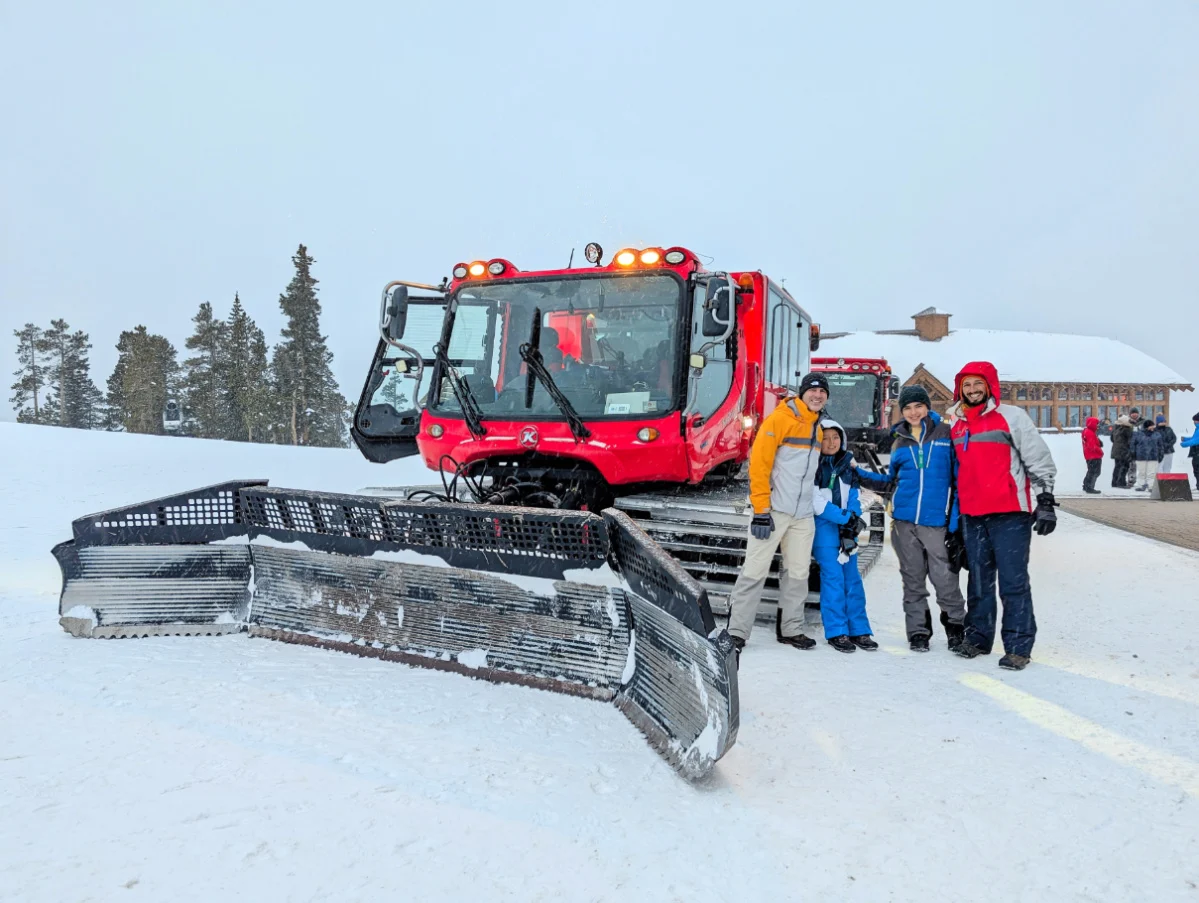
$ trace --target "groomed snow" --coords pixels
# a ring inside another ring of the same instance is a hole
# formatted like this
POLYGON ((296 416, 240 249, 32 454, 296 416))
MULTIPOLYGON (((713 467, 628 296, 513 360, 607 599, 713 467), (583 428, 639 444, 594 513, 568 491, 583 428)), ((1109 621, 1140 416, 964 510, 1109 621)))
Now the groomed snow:
MULTIPOLYGON (((822 645, 806 654, 781 646, 760 626, 742 658, 740 739, 709 780, 696 787, 677 777, 612 705, 240 636, 99 641, 71 639, 57 624, 58 574, 48 552, 80 514, 226 478, 263 475, 279 485, 348 489, 382 482, 351 450, 331 452, 107 435, 2 424, 0 556, 0 900, 425 900, 1194 901, 1199 891, 1199 610, 1194 601, 1199 555, 1060 514, 1059 532, 1033 544, 1032 575, 1040 633, 1033 666, 1018 675, 997 670, 994 656, 965 663, 938 647, 927 656, 908 654, 903 640, 898 573, 889 548, 867 581, 870 613, 884 651, 843 656, 822 645)), ((427 480, 409 461, 387 472, 386 484, 427 480)))
POLYGON ((917 336, 866 332, 853 333, 823 341, 817 356, 885 358, 901 381, 906 381, 920 363, 950 389, 958 371, 967 362, 985 360, 995 363, 1001 380, 1031 380, 1091 383, 1108 382, 1186 384, 1190 381, 1148 354, 1117 340, 1099 337, 1032 332, 977 329, 953 329, 949 335, 936 341, 922 341, 917 336))

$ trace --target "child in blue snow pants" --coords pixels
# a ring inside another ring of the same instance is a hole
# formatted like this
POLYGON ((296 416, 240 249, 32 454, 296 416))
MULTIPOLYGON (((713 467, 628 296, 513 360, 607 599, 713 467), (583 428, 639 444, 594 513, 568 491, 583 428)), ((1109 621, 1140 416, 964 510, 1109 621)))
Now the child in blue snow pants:
POLYGON ((872 631, 866 611, 866 598, 857 560, 856 538, 843 529, 861 513, 854 459, 846 448, 846 435, 842 426, 826 419, 822 422, 823 432, 822 454, 816 477, 817 490, 814 496, 815 530, 812 554, 820 569, 821 591, 821 613, 827 642, 840 652, 852 653, 857 649, 874 650, 879 646, 872 638, 872 631))

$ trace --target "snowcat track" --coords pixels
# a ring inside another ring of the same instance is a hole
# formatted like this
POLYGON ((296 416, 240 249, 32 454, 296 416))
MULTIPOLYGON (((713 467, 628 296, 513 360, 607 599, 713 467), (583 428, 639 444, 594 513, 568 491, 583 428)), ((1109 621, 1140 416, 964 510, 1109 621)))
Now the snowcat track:
POLYGON ((671 765, 689 779, 702 778, 735 742, 739 721, 735 655, 728 632, 717 626, 704 590, 625 515, 611 508, 601 515, 506 507, 462 506, 271 488, 262 481, 237 481, 82 518, 73 523, 74 538, 52 550, 64 575, 59 621, 72 636, 108 638, 241 633, 615 703, 671 765))
MULTIPOLYGON (((665 492, 650 492, 618 498, 614 505, 629 515, 656 544, 671 554, 679 565, 706 590, 714 615, 728 618, 729 595, 743 566, 748 528, 752 513, 748 500, 748 484, 741 480, 718 488, 687 487, 665 492)), ((869 526, 868 540, 860 544, 857 558, 860 572, 864 578, 880 557, 885 537, 885 513, 883 503, 875 494, 863 489, 864 514, 869 526)), ((774 624, 776 617, 782 554, 776 553, 756 617, 757 622, 774 624)), ((819 626, 819 582, 815 573, 810 576, 807 602, 809 626, 819 626)))

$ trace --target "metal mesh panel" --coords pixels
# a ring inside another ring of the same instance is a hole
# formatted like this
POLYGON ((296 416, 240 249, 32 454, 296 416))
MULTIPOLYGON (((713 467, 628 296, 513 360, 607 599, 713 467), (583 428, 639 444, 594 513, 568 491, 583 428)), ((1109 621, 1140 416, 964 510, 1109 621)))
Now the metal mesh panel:
POLYGON ((245 533, 239 490, 247 486, 261 485, 266 481, 230 481, 130 506, 99 512, 76 520, 73 525, 74 538, 80 546, 119 544, 192 544, 209 542, 245 533))
POLYGON ((690 574, 646 535, 627 514, 614 509, 605 509, 604 515, 617 564, 622 574, 636 592, 676 618, 696 633, 705 637, 715 629, 716 625, 706 592, 690 574))
POLYGON ((369 555, 376 551, 413 550, 436 555, 457 566, 505 570, 533 575, 560 575, 566 569, 593 565, 607 560, 610 542, 604 521, 594 514, 533 509, 388 500, 372 496, 346 495, 264 487, 249 489, 240 494, 243 517, 252 530, 265 532, 281 540, 301 540, 312 549, 349 554, 369 555))

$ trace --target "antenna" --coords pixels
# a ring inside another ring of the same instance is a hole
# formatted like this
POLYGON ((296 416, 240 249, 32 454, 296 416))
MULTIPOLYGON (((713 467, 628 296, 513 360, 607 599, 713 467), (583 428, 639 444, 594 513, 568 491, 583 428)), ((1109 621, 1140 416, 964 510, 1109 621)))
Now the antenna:
POLYGON ((572 247, 569 260, 567 269, 572 268, 573 264, 573 260, 574 248, 572 247))

